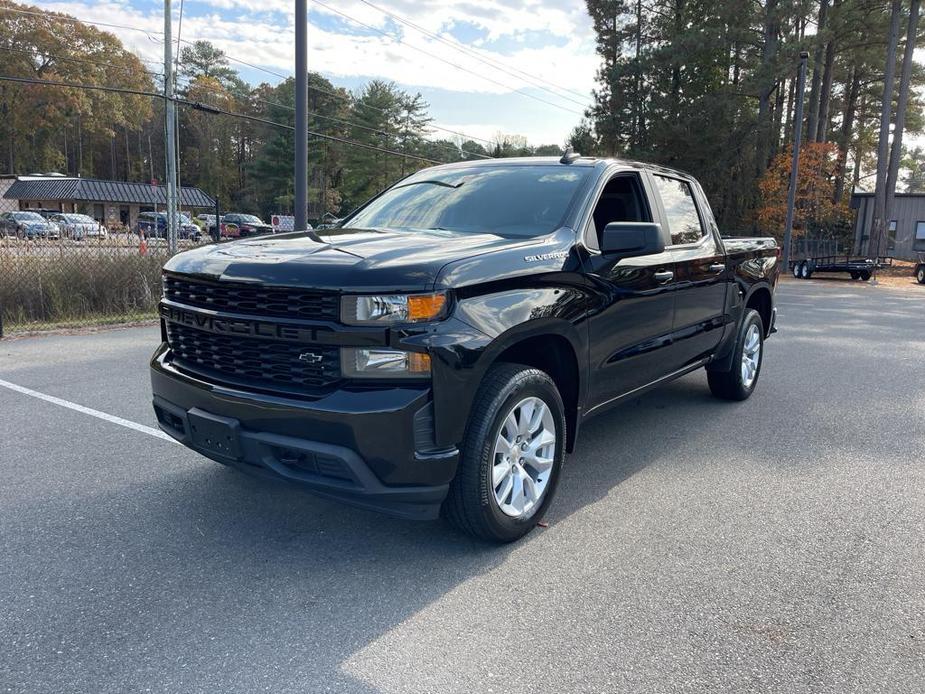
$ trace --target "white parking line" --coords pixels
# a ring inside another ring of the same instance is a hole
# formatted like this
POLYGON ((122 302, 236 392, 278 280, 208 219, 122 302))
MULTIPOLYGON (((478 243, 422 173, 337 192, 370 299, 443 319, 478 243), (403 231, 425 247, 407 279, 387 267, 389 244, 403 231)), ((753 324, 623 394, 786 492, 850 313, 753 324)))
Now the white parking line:
POLYGON ((19 393, 33 397, 63 407, 95 417, 102 420, 112 423, 164 440, 174 443, 178 443, 174 438, 157 429, 134 422, 46 394, 0 379, 0 386, 19 393))

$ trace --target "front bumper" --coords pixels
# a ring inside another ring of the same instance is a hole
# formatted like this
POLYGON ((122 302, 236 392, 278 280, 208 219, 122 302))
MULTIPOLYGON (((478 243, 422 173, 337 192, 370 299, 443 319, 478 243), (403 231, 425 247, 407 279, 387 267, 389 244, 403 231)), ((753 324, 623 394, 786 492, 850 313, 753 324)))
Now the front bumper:
POLYGON ((185 445, 214 460, 246 472, 286 480, 317 494, 399 517, 419 519, 435 519, 457 468, 458 449, 435 449, 433 442, 433 409, 429 387, 343 388, 311 400, 253 393, 205 382, 172 366, 167 345, 162 345, 150 363, 155 412, 161 429, 185 445))

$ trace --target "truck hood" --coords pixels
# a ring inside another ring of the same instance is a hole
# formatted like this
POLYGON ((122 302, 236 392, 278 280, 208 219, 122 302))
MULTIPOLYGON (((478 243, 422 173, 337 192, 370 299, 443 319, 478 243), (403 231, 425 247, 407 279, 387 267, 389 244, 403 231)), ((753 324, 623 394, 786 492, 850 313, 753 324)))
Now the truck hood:
POLYGON ((318 231, 320 243, 302 231, 206 246, 179 254, 166 263, 165 270, 214 279, 265 283, 273 285, 354 291, 419 290, 431 288, 440 269, 448 263, 492 251, 540 244, 540 239, 508 238, 489 233, 466 233, 441 230, 400 231, 385 229, 361 229, 345 228, 318 231))

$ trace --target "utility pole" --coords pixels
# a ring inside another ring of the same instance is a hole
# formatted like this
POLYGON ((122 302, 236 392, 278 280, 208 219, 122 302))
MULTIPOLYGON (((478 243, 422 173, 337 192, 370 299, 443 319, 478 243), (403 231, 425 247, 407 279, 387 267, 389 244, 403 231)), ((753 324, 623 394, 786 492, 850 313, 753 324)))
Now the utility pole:
POLYGON ((793 125, 793 150, 791 171, 788 191, 785 227, 782 258, 782 270, 789 273, 790 254, 793 226, 796 192, 798 183, 799 159, 802 131, 803 108, 807 62, 809 56, 808 52, 804 51, 800 53, 800 59, 796 97, 795 113, 793 125))
POLYGON ((177 252, 177 160, 175 127, 176 123, 176 105, 174 92, 171 0, 164 0, 164 78, 165 100, 165 141, 166 163, 166 203, 168 248, 171 255, 177 252))
POLYGON ((307 98, 307 0, 295 0, 295 105, 296 109, 295 126, 295 187, 294 230, 303 231, 307 229, 307 147, 308 143, 307 98))

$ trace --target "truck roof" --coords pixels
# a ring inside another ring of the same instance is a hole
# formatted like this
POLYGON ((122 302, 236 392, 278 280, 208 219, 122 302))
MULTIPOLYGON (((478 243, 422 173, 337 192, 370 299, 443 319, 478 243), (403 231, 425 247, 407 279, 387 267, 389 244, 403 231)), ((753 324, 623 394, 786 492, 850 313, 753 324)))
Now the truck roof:
POLYGON ((612 165, 624 166, 628 169, 643 169, 690 178, 694 178, 691 174, 684 171, 650 163, 620 158, 585 156, 581 156, 567 163, 563 163, 560 157, 550 156, 497 158, 461 161, 434 166, 433 169, 476 168, 484 167, 507 166, 551 165, 566 167, 608 167, 612 165))

